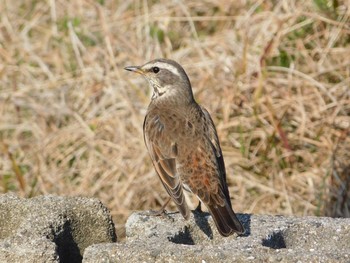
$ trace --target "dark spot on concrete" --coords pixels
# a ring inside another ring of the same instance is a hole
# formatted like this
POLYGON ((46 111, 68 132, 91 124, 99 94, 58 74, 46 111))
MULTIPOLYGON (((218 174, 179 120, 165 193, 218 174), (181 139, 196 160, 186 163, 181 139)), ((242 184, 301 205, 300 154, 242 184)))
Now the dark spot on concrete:
POLYGON ((279 249, 286 248, 286 245, 282 230, 278 232, 275 232, 271 235, 270 235, 266 238, 262 240, 262 244, 263 246, 275 249, 279 249))
POLYGON ((195 244, 193 239, 191 236, 191 235, 190 231, 188 227, 185 227, 183 231, 179 232, 173 236, 168 237, 168 240, 171 242, 178 244, 193 245, 195 244))

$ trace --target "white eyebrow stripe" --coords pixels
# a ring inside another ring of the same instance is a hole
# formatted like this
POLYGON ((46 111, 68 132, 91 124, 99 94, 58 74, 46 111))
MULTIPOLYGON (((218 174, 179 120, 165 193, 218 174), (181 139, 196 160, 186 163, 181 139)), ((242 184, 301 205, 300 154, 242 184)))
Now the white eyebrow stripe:
POLYGON ((153 67, 159 67, 161 69, 166 69, 173 73, 173 74, 179 76, 180 78, 180 74, 177 68, 174 66, 170 64, 161 62, 157 62, 148 66, 153 67))

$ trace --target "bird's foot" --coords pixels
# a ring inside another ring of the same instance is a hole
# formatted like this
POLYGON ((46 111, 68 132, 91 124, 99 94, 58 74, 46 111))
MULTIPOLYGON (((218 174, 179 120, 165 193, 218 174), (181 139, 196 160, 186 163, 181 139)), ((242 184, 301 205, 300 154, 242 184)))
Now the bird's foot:
POLYGON ((141 215, 148 216, 160 216, 167 215, 167 213, 165 209, 162 209, 158 210, 154 210, 144 211, 140 213, 141 215))
POLYGON ((165 208, 171 199, 170 196, 168 199, 162 206, 159 210, 151 210, 143 212, 140 214, 147 216, 162 216, 167 215, 167 213, 165 209, 165 208))

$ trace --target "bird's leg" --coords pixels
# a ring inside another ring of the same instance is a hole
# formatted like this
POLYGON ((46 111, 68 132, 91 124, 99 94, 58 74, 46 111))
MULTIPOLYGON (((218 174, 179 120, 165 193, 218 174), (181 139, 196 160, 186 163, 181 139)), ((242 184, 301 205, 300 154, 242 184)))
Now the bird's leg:
POLYGON ((151 210, 143 213, 144 215, 151 216, 160 216, 164 214, 166 214, 166 212, 165 208, 170 201, 171 199, 171 197, 168 197, 168 199, 162 206, 159 210, 151 210))

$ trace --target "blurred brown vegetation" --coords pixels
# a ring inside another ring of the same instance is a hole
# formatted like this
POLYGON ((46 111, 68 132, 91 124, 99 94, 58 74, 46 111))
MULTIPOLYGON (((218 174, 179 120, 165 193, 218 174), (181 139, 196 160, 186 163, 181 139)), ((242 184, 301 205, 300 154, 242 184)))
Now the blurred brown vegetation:
MULTIPOLYGON (((236 212, 307 215, 350 216, 350 18, 349 1, 326 0, 236 1, 221 0, 207 1, 171 1, 47 0, 3 0, 0 4, 0 193, 13 192, 24 197, 48 194, 97 197, 111 210, 119 230, 132 210, 159 208, 167 196, 155 174, 143 142, 142 129, 143 118, 150 98, 150 91, 145 80, 122 70, 125 66, 142 64, 152 59, 162 57, 171 58, 181 63, 190 77, 197 101, 208 109, 216 123, 224 154, 233 206, 236 212)), ((176 208, 170 203, 169 209, 176 208)))

